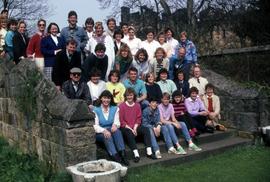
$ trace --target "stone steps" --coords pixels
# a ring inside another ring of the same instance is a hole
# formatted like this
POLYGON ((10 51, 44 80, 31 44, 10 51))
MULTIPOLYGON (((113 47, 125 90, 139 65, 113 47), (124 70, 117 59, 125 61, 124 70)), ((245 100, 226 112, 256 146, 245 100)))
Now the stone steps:
POLYGON ((181 155, 169 154, 166 152, 162 152, 162 159, 153 160, 146 157, 145 156, 141 157, 141 159, 139 163, 134 163, 131 159, 129 169, 135 169, 139 167, 145 166, 156 165, 176 165, 185 162, 191 162, 191 161, 203 159, 212 155, 214 155, 218 154, 235 147, 251 144, 251 140, 249 139, 242 138, 238 137, 233 137, 231 138, 223 139, 221 140, 209 143, 205 143, 199 146, 203 149, 203 150, 199 152, 190 151, 185 148, 183 148, 187 151, 187 155, 181 155))
MULTIPOLYGON (((202 134, 197 138, 196 144, 204 150, 199 152, 189 151, 188 146, 184 140, 182 136, 180 136, 180 143, 187 152, 187 155, 182 155, 168 154, 166 146, 162 139, 158 141, 162 157, 162 159, 153 160, 146 157, 145 148, 144 143, 138 143, 137 145, 140 155, 141 159, 139 163, 134 163, 132 159, 133 159, 133 155, 131 150, 126 146, 127 155, 130 162, 129 170, 137 167, 153 165, 159 164, 164 165, 173 165, 178 164, 184 162, 189 162, 195 160, 202 159, 208 156, 214 155, 225 151, 232 148, 243 145, 247 145, 252 143, 251 139, 242 138, 237 136, 238 132, 234 129, 229 129, 225 132, 217 131, 213 134, 208 133, 202 134)), ((104 158, 109 159, 107 154, 103 148, 97 146, 97 153, 98 159, 104 158)))

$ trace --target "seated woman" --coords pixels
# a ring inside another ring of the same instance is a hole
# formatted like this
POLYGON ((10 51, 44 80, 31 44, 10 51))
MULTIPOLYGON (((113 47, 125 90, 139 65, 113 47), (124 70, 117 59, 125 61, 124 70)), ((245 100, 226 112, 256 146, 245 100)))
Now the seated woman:
POLYGON ((90 81, 87 82, 87 84, 89 88, 93 105, 95 106, 97 103, 99 97, 101 93, 105 90, 106 90, 106 83, 102 80, 100 80, 101 76, 101 71, 95 68, 93 68, 90 74, 90 81))
POLYGON ((160 80, 156 83, 160 86, 162 93, 163 93, 167 92, 169 95, 173 95, 172 94, 176 89, 177 91, 177 88, 175 84, 172 80, 168 79, 168 70, 164 68, 163 68, 161 69, 160 70, 158 76, 158 80, 160 80))
POLYGON ((141 126, 141 121, 142 117, 140 104, 136 102, 136 95, 135 91, 131 88, 127 88, 124 95, 125 97, 125 102, 121 103, 119 106, 119 114, 120 118, 121 128, 120 128, 126 140, 128 145, 132 151, 134 156, 134 162, 139 162, 140 158, 137 147, 135 139, 138 135, 142 135, 144 139, 144 142, 146 146, 146 149, 147 157, 154 158, 153 155, 151 147, 151 140, 150 131, 145 127, 141 126))
POLYGON ((147 99, 149 102, 149 98, 153 98, 152 97, 156 98, 158 103, 162 102, 161 101, 162 93, 160 88, 158 84, 156 83, 155 82, 154 74, 152 73, 148 73, 147 75, 146 73, 145 85, 147 92, 147 99))
POLYGON ((185 101, 185 97, 182 95, 181 91, 178 90, 174 91, 174 92, 172 96, 172 106, 173 104, 175 118, 180 122, 184 122, 187 127, 188 131, 189 129, 189 134, 191 137, 195 137, 198 133, 196 128, 194 126, 188 113, 187 112, 184 101, 185 101))
POLYGON ((120 103, 124 102, 124 99, 125 87, 120 81, 119 83, 120 76, 120 72, 117 70, 112 70, 109 75, 108 78, 109 81, 106 84, 106 88, 112 93, 115 103, 119 105, 120 103))
POLYGON ((165 50, 161 47, 160 47, 156 49, 154 58, 152 62, 150 62, 150 72, 153 72, 155 78, 157 78, 159 72, 161 68, 166 68, 168 71, 169 67, 169 60, 170 59, 166 58, 166 54, 165 50))
POLYGON ((129 46, 127 44, 123 44, 120 48, 116 57, 115 58, 115 69, 119 71, 120 71, 120 80, 124 81, 127 77, 127 75, 128 71, 132 64, 133 59, 129 46))
POLYGON ((217 129, 223 131, 227 129, 222 125, 217 122, 220 120, 220 102, 219 98, 214 92, 214 87, 212 84, 208 83, 205 87, 205 93, 203 97, 202 96, 202 101, 203 101, 205 106, 209 113, 208 118, 206 125, 211 126, 217 129))
POLYGON ((118 128, 120 127, 119 114, 119 110, 115 103, 114 103, 112 94, 108 91, 106 90, 101 93, 101 94, 99 98, 100 100, 100 104, 95 107, 93 111, 95 114, 95 123, 94 127, 96 134, 96 140, 105 144, 106 149, 112 159, 117 162, 122 163, 127 166, 129 163, 126 157, 125 151, 125 147, 122 134, 120 130, 118 128), (120 156, 118 154, 119 152, 120 156))
POLYGON ((209 113, 206 109, 202 101, 198 95, 199 92, 197 88, 195 87, 191 87, 190 90, 190 97, 186 99, 185 100, 185 105, 187 109, 187 111, 191 117, 193 125, 197 128, 196 129, 200 131, 201 132, 207 132, 212 133, 214 132, 214 128, 210 127, 206 127, 206 125, 207 117, 209 113))
POLYGON ((155 138, 160 136, 161 128, 160 116, 159 111, 157 107, 158 105, 157 98, 153 97, 152 97, 148 100, 149 102, 149 106, 143 110, 142 125, 150 130, 151 138, 151 143, 153 151, 155 154, 155 158, 159 159, 162 158, 158 144, 155 138))
POLYGON ((150 66, 148 59, 148 54, 146 50, 142 48, 138 50, 136 54, 132 63, 132 67, 135 67, 138 71, 138 78, 142 80, 145 80, 145 76, 149 71, 149 66, 150 68, 149 64, 150 66))
POLYGON ((192 141, 185 123, 180 121, 181 122, 177 121, 174 115, 174 109, 171 103, 169 103, 170 96, 168 93, 164 93, 162 98, 162 102, 159 106, 160 115, 160 119, 162 123, 162 133, 164 136, 165 142, 168 148, 168 153, 182 154, 182 155, 186 154, 186 152, 180 145, 178 141, 178 139, 175 133, 174 127, 177 129, 181 129, 182 132, 186 141, 187 141, 189 146, 189 150, 199 151, 203 150, 202 149, 196 146, 192 141), (173 145, 173 143, 176 147, 176 151, 173 145))

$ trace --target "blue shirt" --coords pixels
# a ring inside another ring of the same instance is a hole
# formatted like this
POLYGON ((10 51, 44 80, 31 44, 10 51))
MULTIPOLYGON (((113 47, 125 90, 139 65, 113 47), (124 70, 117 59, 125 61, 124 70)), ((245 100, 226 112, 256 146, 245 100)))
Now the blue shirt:
POLYGON ((142 80, 138 79, 136 80, 134 84, 128 79, 126 79, 123 83, 126 88, 133 88, 135 91, 137 95, 137 97, 139 97, 144 94, 147 94, 146 88, 144 82, 142 80))
POLYGON ((65 42, 67 42, 71 39, 73 38, 77 43, 77 51, 79 52, 83 51, 87 43, 88 39, 88 37, 86 31, 81 27, 76 26, 76 27, 73 28, 69 27, 64 27, 61 31, 61 38, 62 36, 65 40, 65 42))

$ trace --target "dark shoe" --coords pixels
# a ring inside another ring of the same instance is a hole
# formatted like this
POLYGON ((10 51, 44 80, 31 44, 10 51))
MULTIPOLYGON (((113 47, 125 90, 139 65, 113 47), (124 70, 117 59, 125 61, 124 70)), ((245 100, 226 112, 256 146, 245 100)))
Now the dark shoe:
POLYGON ((156 155, 152 153, 151 155, 147 155, 146 154, 147 158, 153 159, 154 160, 158 158, 155 156, 156 155))
POLYGON ((205 132, 210 133, 214 133, 214 128, 210 126, 206 126, 205 131, 205 132))
POLYGON ((122 164, 126 166, 130 165, 129 164, 129 163, 126 156, 125 150, 119 152, 122 160, 122 164))
POLYGON ((137 163, 140 161, 140 157, 134 157, 134 162, 137 163))
POLYGON ((114 154, 116 155, 111 156, 112 160, 116 162, 121 163, 122 162, 120 156, 118 154, 114 154))

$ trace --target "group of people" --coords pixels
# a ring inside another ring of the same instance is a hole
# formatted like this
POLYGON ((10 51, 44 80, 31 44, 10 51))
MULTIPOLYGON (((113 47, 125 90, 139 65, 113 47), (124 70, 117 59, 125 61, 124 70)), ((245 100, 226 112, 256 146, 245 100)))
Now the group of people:
POLYGON ((135 139, 142 137, 146 147, 146 153, 149 158, 158 159, 162 157, 156 138, 162 136, 166 144, 168 153, 183 155, 187 153, 179 143, 179 134, 181 130, 190 150, 198 151, 202 149, 193 143, 192 139, 201 133, 208 132, 213 133, 215 129, 226 130, 224 126, 218 123, 220 116, 220 105, 219 98, 214 93, 214 86, 201 76, 201 69, 197 61, 197 55, 196 48, 193 42, 187 39, 187 32, 181 32, 179 41, 174 38, 173 30, 169 28, 158 34, 155 41, 155 32, 149 29, 146 33, 146 40, 142 41, 135 34, 135 28, 123 22, 119 30, 116 25, 115 18, 107 19, 107 28, 105 32, 102 22, 95 22, 91 17, 86 19, 84 28, 77 25, 77 15, 76 11, 69 11, 68 16, 68 26, 60 30, 56 23, 50 23, 46 29, 46 22, 43 18, 38 21, 38 31, 29 40, 26 34, 26 23, 11 18, 7 20, 7 16, 1 13, 0 21, 0 48, 1 56, 17 64, 24 58, 28 58, 34 62, 47 79, 54 82, 58 90, 71 99, 84 99, 88 105, 89 110, 95 113, 95 123, 96 141, 104 143, 109 154, 112 159, 125 165, 129 165, 125 151, 125 142, 133 152, 134 162, 139 162, 140 156, 135 139), (189 78, 192 69, 193 77, 189 78))

